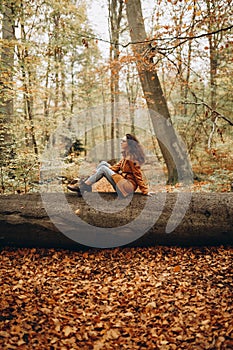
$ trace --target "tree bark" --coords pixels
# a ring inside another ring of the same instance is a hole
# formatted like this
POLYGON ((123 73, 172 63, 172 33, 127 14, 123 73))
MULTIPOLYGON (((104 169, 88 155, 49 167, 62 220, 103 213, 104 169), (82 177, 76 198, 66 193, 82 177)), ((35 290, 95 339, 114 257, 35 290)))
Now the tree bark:
MULTIPOLYGON (((18 46, 18 58, 21 64, 22 79, 23 87, 24 114, 25 124, 25 141, 27 147, 32 147, 36 155, 38 155, 38 147, 36 139, 34 124, 34 97, 32 92, 33 90, 33 78, 32 67, 29 62, 30 54, 26 45, 23 49, 18 46)), ((27 42, 27 37, 26 32, 23 15, 21 19, 20 18, 21 36, 23 42, 27 42)))
POLYGON ((119 58, 119 44, 120 26, 122 18, 123 0, 109 0, 108 4, 109 12, 109 32, 111 44, 110 47, 110 70, 111 74, 110 79, 111 106, 111 158, 115 159, 117 154, 119 153, 119 149, 115 150, 114 137, 119 138, 119 123, 118 108, 117 104, 119 103, 119 75, 120 71, 119 58))
POLYGON ((165 161, 168 171, 168 179, 167 183, 172 184, 183 181, 185 179, 192 177, 192 173, 187 154, 183 146, 177 136, 171 122, 170 114, 168 108, 155 67, 153 63, 149 44, 145 42, 147 38, 145 29, 140 0, 128 0, 126 3, 126 8, 131 40, 134 44, 133 45, 134 54, 136 58, 137 66, 143 91, 152 120, 153 125, 163 157, 165 161))
MULTIPOLYGON (((219 45, 221 42, 221 38, 218 38, 218 34, 215 34, 208 37, 209 47, 209 56, 210 70, 209 74, 210 78, 210 104, 212 111, 216 110, 217 104, 217 69, 219 62, 219 45)), ((215 16, 215 6, 216 6, 215 2, 211 0, 212 1, 206 0, 207 7, 208 19, 208 30, 211 32, 218 22, 215 16)), ((217 124, 218 116, 214 113, 212 113, 211 122, 212 120, 212 129, 209 136, 208 141, 208 149, 212 149, 212 143, 214 134, 217 128, 217 124)), ((222 25, 220 24, 219 28, 222 25)))
POLYGON ((13 78, 14 56, 14 46, 12 42, 15 38, 15 34, 13 10, 13 6, 9 6, 3 5, 2 12, 3 19, 2 20, 2 37, 1 60, 1 64, 0 85, 1 89, 0 108, 0 112, 6 115, 6 118, 12 118, 13 110, 13 96, 12 92, 13 84, 13 78))
MULTIPOLYGON (((166 226, 172 212, 177 199, 177 194, 173 193, 158 193, 155 197, 155 208, 153 211, 147 210, 145 214, 145 218, 140 220, 143 226, 150 216, 156 215, 156 211, 161 209, 161 202, 162 196, 166 196, 163 210, 157 221, 143 236, 127 246, 148 246, 163 245, 172 246, 233 245, 233 193, 193 193, 189 207, 183 219, 173 232, 169 234, 165 233, 166 226)), ((71 240, 59 231, 57 227, 53 224, 45 209, 44 203, 41 198, 40 194, 28 194, 26 195, 18 195, 0 196, 0 246, 33 247, 46 247, 76 249, 85 247, 71 240)), ((92 208, 99 200, 99 195, 106 200, 106 205, 108 208, 112 201, 116 197, 116 193, 93 193, 90 194, 92 202, 91 208, 83 198, 79 198, 74 194, 66 194, 66 198, 73 212, 79 209, 79 217, 95 227, 118 227, 130 222, 140 214, 148 197, 136 193, 129 205, 122 211, 113 213, 100 212, 92 208)), ((53 200, 54 206, 54 212, 57 216, 61 215, 61 207, 58 193, 49 193, 49 198, 53 200)))
MULTIPOLYGON (((11 152, 13 140, 10 128, 13 116, 14 107, 13 102, 13 82, 14 60, 14 46, 13 42, 15 39, 15 28, 14 7, 13 3, 8 6, 2 4, 1 12, 2 16, 2 29, 1 27, 2 37, 0 59, 1 68, 0 73, 0 166, 5 165, 12 156, 11 152)), ((3 184, 2 190, 4 186, 3 184)))
POLYGON ((130 65, 127 66, 126 83, 126 91, 129 107, 130 120, 131 128, 131 133, 135 135, 135 116, 136 102, 138 94, 139 86, 140 83, 138 78, 135 79, 135 74, 134 69, 135 68, 130 65))

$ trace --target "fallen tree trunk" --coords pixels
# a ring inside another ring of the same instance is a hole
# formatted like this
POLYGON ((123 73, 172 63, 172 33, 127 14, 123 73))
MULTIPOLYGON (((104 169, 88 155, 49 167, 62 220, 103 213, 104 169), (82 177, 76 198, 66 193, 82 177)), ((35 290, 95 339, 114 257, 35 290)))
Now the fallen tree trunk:
MULTIPOLYGON (((131 202, 124 209, 114 213, 102 212, 93 208, 93 204, 97 204, 101 197, 106 204, 106 208, 111 207, 111 201, 117 197, 112 193, 90 193, 92 207, 82 198, 78 198, 74 193, 63 195, 73 212, 77 210, 80 218, 94 227, 105 227, 109 228, 122 226, 122 233, 125 225, 133 220, 144 210, 144 214, 137 225, 143 225, 154 216, 158 217, 154 224, 139 238, 126 245, 129 246, 175 245, 184 246, 219 245, 232 245, 233 241, 233 193, 193 193, 187 210, 183 218, 175 229, 171 233, 166 233, 166 226, 177 201, 177 193, 158 194, 154 196, 153 212, 150 208, 144 209, 147 197, 136 193, 131 202)), ((42 199, 40 194, 35 194, 0 196, 0 246, 59 248, 72 249, 85 249, 87 245, 80 244, 64 235, 54 223, 52 216, 60 217, 65 216, 61 209, 61 204, 57 193, 46 194, 53 206, 53 212, 48 215, 45 203, 42 199)))

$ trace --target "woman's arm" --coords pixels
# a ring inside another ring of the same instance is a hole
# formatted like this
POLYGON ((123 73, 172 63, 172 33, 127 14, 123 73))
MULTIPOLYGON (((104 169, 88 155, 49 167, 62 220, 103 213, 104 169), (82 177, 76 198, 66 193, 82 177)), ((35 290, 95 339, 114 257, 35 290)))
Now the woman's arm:
POLYGON ((122 162, 122 160, 120 160, 120 161, 112 166, 110 166, 110 169, 117 173, 118 172, 121 170, 122 162))
POLYGON ((130 165, 135 179, 139 188, 143 194, 148 195, 149 191, 148 186, 145 182, 143 178, 140 165, 136 162, 130 161, 130 165))

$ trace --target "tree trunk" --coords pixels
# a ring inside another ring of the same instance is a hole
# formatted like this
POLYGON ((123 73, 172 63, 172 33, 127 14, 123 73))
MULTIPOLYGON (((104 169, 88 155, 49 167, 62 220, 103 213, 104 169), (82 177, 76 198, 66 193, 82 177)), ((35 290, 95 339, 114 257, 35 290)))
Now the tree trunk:
POLYGON ((89 102, 90 100, 88 102, 88 109, 87 113, 88 117, 87 119, 89 119, 90 117, 91 123, 91 129, 90 133, 91 135, 89 137, 91 136, 91 145, 92 161, 96 161, 97 157, 96 146, 96 138, 94 125, 94 121, 93 110, 91 108, 91 102, 89 102))
POLYGON ((72 115, 74 112, 74 106, 75 90, 75 74, 74 70, 75 62, 75 54, 72 54, 71 63, 71 94, 70 111, 72 115))
POLYGON ((59 44, 60 23, 60 18, 61 16, 59 11, 53 16, 54 24, 54 35, 55 43, 54 50, 54 54, 55 68, 54 66, 55 72, 55 96, 54 107, 56 113, 58 110, 59 105, 60 85, 60 67, 62 50, 61 46, 59 44))
MULTIPOLYGON (((24 88, 23 93, 24 106, 25 124, 25 134, 26 146, 33 147, 35 154, 38 155, 38 148, 35 134, 34 123, 34 117, 33 112, 34 106, 33 87, 32 76, 30 64, 26 61, 30 55, 27 48, 24 48, 21 53, 21 56, 19 53, 18 55, 21 60, 21 66, 23 85, 24 88), (28 120, 28 125, 26 124, 28 120)), ((24 42, 27 40, 25 28, 23 21, 21 24, 21 35, 24 42)))
MULTIPOLYGON (((212 111, 215 111, 217 106, 217 73, 218 59, 219 51, 218 46, 221 41, 217 38, 219 34, 214 34, 208 37, 209 45, 209 49, 210 71, 210 104, 212 111)), ((215 14, 214 10, 216 5, 214 1, 206 0, 208 15, 208 30, 211 32, 216 26, 217 20, 216 22, 215 14)), ((209 136, 208 141, 208 149, 211 149, 212 145, 212 141, 215 131, 217 128, 217 124, 218 116, 214 113, 212 113, 211 122, 212 120, 212 129, 209 136)))
POLYGON ((48 50, 48 55, 46 71, 45 80, 45 89, 43 101, 44 121, 43 143, 44 146, 47 142, 48 142, 50 134, 49 129, 49 115, 50 105, 49 89, 49 77, 51 70, 51 66, 50 49, 50 45, 49 43, 48 50))
MULTIPOLYGON (((148 215, 158 217, 157 212, 161 210, 161 202, 165 203, 162 212, 155 224, 140 238, 129 244, 131 246, 177 245, 184 246, 219 245, 233 245, 233 193, 193 193, 188 210, 179 225, 169 234, 165 233, 167 223, 172 213, 177 200, 177 194, 173 193, 159 193, 152 198, 154 208, 152 212, 150 207, 146 209, 144 215, 140 220, 142 226, 148 223, 148 215)), ((0 245, 4 246, 31 247, 35 246, 40 247, 68 248, 72 249, 81 248, 80 244, 76 243, 60 232, 57 227, 53 224, 45 209, 45 205, 41 198, 40 194, 29 194, 25 195, 18 195, 0 196, 0 245)), ((125 229, 122 225, 126 224, 138 216, 142 211, 148 198, 139 194, 135 194, 131 202, 124 210, 122 215, 122 210, 114 213, 101 212, 93 208, 99 201, 101 196, 105 201, 107 208, 116 197, 116 193, 89 193, 92 205, 91 208, 88 203, 74 194, 66 194, 65 197, 73 213, 79 208, 79 217, 95 227, 115 227, 122 226, 122 235, 125 229)), ((53 204, 53 213, 61 222, 67 213, 62 211, 60 196, 65 195, 62 193, 47 193, 49 199, 53 204)), ((96 234, 96 241, 98 244, 98 237, 96 234)))
POLYGON ((12 138, 10 129, 10 125, 12 120, 13 114, 13 80, 14 58, 14 45, 12 42, 15 38, 15 32, 13 10, 13 4, 8 6, 2 5, 2 30, 1 55, 0 59, 1 63, 0 80, 0 145, 0 165, 5 165, 7 161, 12 155, 10 154, 11 150, 12 142, 12 138))
POLYGON ((111 103, 112 105, 111 108, 111 158, 115 159, 116 154, 115 153, 119 154, 119 148, 115 150, 114 138, 119 138, 119 123, 118 108, 117 104, 119 103, 119 72, 120 68, 119 63, 119 41, 120 25, 122 17, 123 0, 109 0, 108 5, 109 9, 110 33, 110 39, 111 43, 110 50, 110 60, 111 74, 110 81, 111 103))
POLYGON ((184 181, 192 178, 192 173, 187 154, 185 149, 178 138, 172 125, 170 116, 166 101, 162 90, 160 82, 151 58, 150 47, 147 43, 142 43, 147 39, 142 12, 140 0, 128 0, 126 3, 127 16, 128 20, 131 39, 135 56, 137 59, 137 66, 142 86, 143 91, 152 120, 153 125, 158 141, 162 153, 168 170, 168 179, 167 183, 172 184, 176 183, 178 181, 184 181))
POLYGON ((14 52, 14 47, 11 41, 15 40, 14 27, 13 10, 11 7, 3 6, 3 10, 2 15, 3 13, 2 26, 2 36, 1 61, 1 71, 0 80, 1 92, 0 107, 0 111, 8 117, 6 118, 11 118, 13 113, 13 98, 12 92, 13 80, 14 52))
POLYGON ((133 69, 131 65, 128 65, 127 67, 126 82, 126 90, 129 107, 130 120, 131 128, 131 133, 134 134, 135 132, 135 116, 136 102, 138 94, 139 86, 140 83, 137 77, 135 78, 134 66, 133 69))
POLYGON ((62 113, 63 121, 67 120, 66 119, 66 103, 67 105, 66 98, 65 81, 66 76, 65 75, 65 68, 64 70, 65 66, 64 62, 62 59, 62 63, 61 80, 61 87, 62 103, 62 113))
MULTIPOLYGON (((216 110, 217 85, 216 81, 217 75, 218 53, 218 47, 219 41, 217 38, 218 34, 215 34, 208 36, 209 46, 209 50, 210 72, 210 103, 212 110, 216 110)), ((207 0, 206 2, 207 6, 208 18, 208 29, 211 33, 216 27, 216 20, 214 11, 215 3, 215 2, 207 0)))
MULTIPOLYGON (((106 121, 107 113, 106 102, 104 86, 103 79, 101 76, 101 84, 102 102, 102 110, 103 120, 102 122, 103 138, 105 145, 107 141, 107 128, 106 121)), ((103 157, 104 159, 108 159, 108 151, 106 147, 104 147, 104 152, 103 157)))

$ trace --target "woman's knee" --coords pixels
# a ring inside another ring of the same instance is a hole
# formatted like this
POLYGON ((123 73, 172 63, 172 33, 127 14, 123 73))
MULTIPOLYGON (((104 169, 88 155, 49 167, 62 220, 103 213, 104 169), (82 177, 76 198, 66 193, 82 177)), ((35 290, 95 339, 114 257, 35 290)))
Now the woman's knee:
POLYGON ((101 164, 103 165, 99 165, 97 169, 97 173, 100 174, 106 174, 109 169, 105 164, 101 164))
POLYGON ((109 167, 103 164, 103 166, 102 164, 100 168, 101 170, 104 174, 109 174, 109 169, 110 171, 109 167))
POLYGON ((102 166, 105 166, 109 167, 109 164, 105 161, 101 161, 98 166, 98 168, 102 166))

